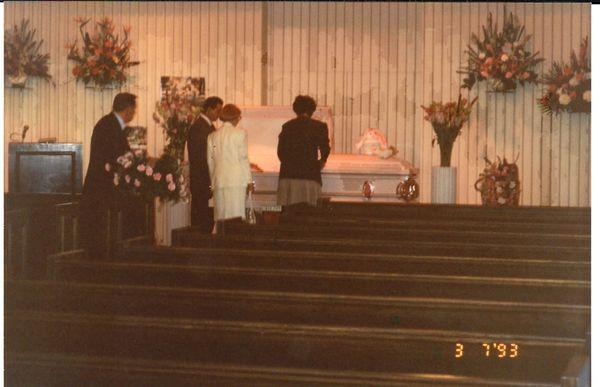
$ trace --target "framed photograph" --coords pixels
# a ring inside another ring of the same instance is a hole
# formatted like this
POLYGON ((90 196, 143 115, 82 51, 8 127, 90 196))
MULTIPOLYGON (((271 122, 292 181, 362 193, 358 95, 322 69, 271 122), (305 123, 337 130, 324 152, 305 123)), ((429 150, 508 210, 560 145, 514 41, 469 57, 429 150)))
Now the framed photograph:
POLYGON ((183 96, 190 104, 199 106, 204 102, 205 96, 205 79, 201 77, 187 77, 165 76, 161 76, 161 101, 173 101, 173 95, 176 94, 180 97, 183 96))

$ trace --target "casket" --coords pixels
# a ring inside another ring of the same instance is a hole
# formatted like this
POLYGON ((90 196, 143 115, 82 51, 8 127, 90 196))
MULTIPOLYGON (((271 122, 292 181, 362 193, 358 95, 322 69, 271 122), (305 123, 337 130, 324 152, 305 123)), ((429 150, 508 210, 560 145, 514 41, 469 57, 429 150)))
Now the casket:
MULTIPOLYGON (((397 194, 398 185, 405 182, 409 177, 416 178, 419 172, 411 163, 396 157, 385 159, 375 156, 352 154, 337 154, 333 148, 326 165, 322 172, 323 187, 322 196, 334 201, 373 201, 377 202, 404 201, 397 194), (371 188, 365 190, 366 184, 371 188)), ((290 106, 272 106, 250 107, 242 107, 242 120, 240 124, 248 133, 248 149, 250 162, 256 164, 262 171, 252 171, 255 184, 254 205, 263 208, 276 207, 276 196, 280 163, 277 156, 278 137, 284 122, 297 117, 290 106)), ((312 117, 328 124, 331 142, 333 145, 333 131, 334 125, 331 107, 319 106, 312 117)))

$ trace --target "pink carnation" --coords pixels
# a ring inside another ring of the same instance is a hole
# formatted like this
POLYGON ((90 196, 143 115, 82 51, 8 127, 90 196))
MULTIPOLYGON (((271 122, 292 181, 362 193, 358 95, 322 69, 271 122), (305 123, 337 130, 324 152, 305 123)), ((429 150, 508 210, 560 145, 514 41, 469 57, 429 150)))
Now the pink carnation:
POLYGON ((125 175, 125 179, 126 183, 130 183, 131 179, 130 175, 125 175))
POLYGON ((165 180, 169 183, 173 181, 173 177, 172 174, 168 173, 170 174, 168 174, 165 176, 165 180))
POLYGON ((505 76, 508 80, 509 79, 513 76, 513 73, 509 71, 510 72, 506 72, 505 76))
POLYGON ((146 168, 144 164, 139 164, 137 168, 137 169, 139 172, 143 172, 146 168))
POLYGON ((149 166, 147 166, 145 170, 146 171, 146 175, 149 176, 151 176, 153 173, 153 169, 149 166))
POLYGON ((141 182, 137 179, 134 180, 134 185, 135 187, 139 187, 141 186, 141 182))
POLYGON ((176 185, 172 182, 167 186, 169 187, 167 187, 169 191, 174 191, 176 189, 176 185))
POLYGON ((109 163, 106 163, 105 165, 105 169, 108 173, 111 169, 111 167, 109 163))
POLYGON ((161 177, 162 177, 160 173, 154 173, 153 177, 155 181, 160 181, 161 177))

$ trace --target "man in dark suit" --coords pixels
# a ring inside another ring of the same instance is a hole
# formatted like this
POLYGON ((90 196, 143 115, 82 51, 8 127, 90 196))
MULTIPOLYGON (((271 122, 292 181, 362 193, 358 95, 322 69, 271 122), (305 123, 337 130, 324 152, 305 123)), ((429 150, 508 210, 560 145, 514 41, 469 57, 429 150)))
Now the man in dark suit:
POLYGON ((136 111, 136 96, 129 93, 118 93, 114 99, 112 112, 101 118, 94 127, 91 140, 90 156, 89 163, 83 187, 83 193, 80 205, 81 214, 82 241, 89 257, 103 257, 107 250, 107 211, 114 203, 113 175, 107 171, 107 163, 113 163, 120 156, 130 150, 125 131, 126 125, 134 118, 136 111))
POLYGON ((206 233, 211 233, 213 226, 213 220, 209 210, 209 200, 211 196, 210 183, 210 178, 207 161, 207 138, 209 134, 215 130, 214 123, 218 118, 223 105, 223 100, 218 97, 214 96, 206 99, 203 105, 203 112, 189 129, 187 143, 188 154, 190 163, 190 177, 191 205, 191 225, 198 227, 201 232, 206 233))

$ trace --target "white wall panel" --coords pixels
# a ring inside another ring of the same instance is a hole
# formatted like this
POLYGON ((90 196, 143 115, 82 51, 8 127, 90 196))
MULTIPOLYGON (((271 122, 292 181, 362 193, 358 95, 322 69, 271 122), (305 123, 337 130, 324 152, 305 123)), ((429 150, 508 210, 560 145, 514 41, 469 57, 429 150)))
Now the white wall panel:
MULTIPOLYGON (((156 155, 161 152, 164 142, 163 134, 151 119, 159 93, 159 80, 161 75, 204 76, 208 93, 242 105, 290 105, 298 93, 312 94, 320 104, 333 106, 334 122, 332 145, 337 153, 352 153, 362 131, 369 127, 378 127, 399 150, 399 155, 421 168, 421 202, 430 200, 431 167, 439 164, 439 149, 430 145, 434 130, 423 118, 421 106, 435 99, 454 100, 462 78, 456 72, 466 59, 464 52, 471 33, 480 33, 489 11, 502 19, 504 3, 315 2, 6 2, 5 23, 7 29, 26 17, 44 40, 43 49, 51 53, 50 71, 57 87, 35 79, 25 91, 5 87, 5 148, 11 133, 29 124, 28 141, 48 137, 84 143, 84 171, 87 165, 91 132, 96 121, 110 110, 112 98, 119 90, 97 91, 75 82, 71 74, 72 62, 67 61, 65 45, 79 36, 75 16, 92 17, 95 21, 106 15, 114 19, 119 30, 124 24, 132 27, 133 57, 143 62, 131 70, 132 80, 121 89, 139 95, 139 114, 133 124, 148 127, 149 151, 156 155)), ((476 85, 468 95, 480 97, 471 119, 454 146, 452 164, 458 168, 458 202, 480 204, 480 198, 472 186, 485 166, 484 157, 506 156, 509 161, 517 157, 522 181, 522 203, 527 205, 588 206, 590 173, 590 115, 574 114, 552 118, 542 115, 536 102, 543 90, 541 86, 520 86, 514 94, 487 94, 484 85, 476 85)), ((590 5, 583 3, 506 3, 525 25, 527 34, 532 34, 531 47, 547 60, 538 67, 539 72, 547 70, 553 60, 567 60, 572 49, 577 49, 582 37, 590 34, 590 5)), ((5 191, 8 183, 7 165, 5 157, 5 191)))
MULTIPOLYGON (((334 141, 335 152, 354 153, 353 145, 365 129, 377 126, 399 150, 400 155, 421 169, 422 202, 430 199, 431 167, 439 164, 439 149, 431 146, 433 131, 428 122, 424 121, 421 106, 435 100, 456 100, 462 75, 455 73, 467 59, 464 53, 472 33, 480 33, 489 11, 502 21, 504 3, 319 3, 301 2, 269 3, 268 12, 269 80, 267 84, 270 105, 290 105, 295 95, 308 92, 320 103, 333 106, 335 124, 334 141), (314 41, 313 36, 328 36, 327 42, 314 41), (327 95, 323 95, 321 78, 325 80, 327 95), (316 77, 319 82, 306 82, 306 77, 316 77), (325 26, 320 20, 326 16, 325 26)), ((582 114, 564 114, 557 118, 542 116, 535 100, 542 95, 542 86, 519 87, 515 93, 499 94, 487 93, 485 85, 475 85, 469 97, 479 96, 479 101, 468 124, 454 146, 452 165, 458 168, 458 202, 463 203, 481 203, 473 185, 485 166, 484 155, 493 160, 498 156, 513 160, 518 157, 523 190, 522 203, 528 205, 589 206, 589 116, 582 114)), ((577 50, 582 37, 590 34, 590 5, 581 3, 506 3, 506 11, 515 13, 532 36, 531 45, 547 60, 538 67, 539 72, 547 70, 553 60, 567 60, 572 48, 577 50)))

